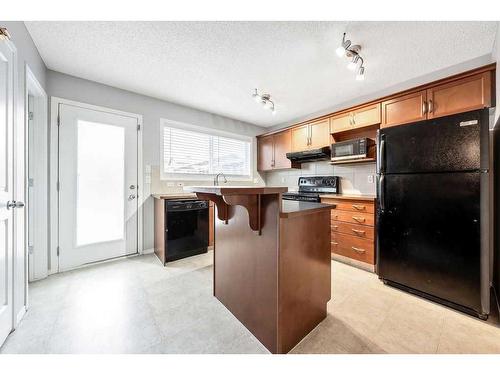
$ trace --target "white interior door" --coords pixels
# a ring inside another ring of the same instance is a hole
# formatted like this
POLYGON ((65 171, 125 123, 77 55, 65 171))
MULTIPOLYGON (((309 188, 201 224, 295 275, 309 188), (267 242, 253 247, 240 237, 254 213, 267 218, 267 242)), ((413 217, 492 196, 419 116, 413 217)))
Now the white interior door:
POLYGON ((137 197, 138 173, 138 122, 136 118, 62 103, 59 107, 60 124, 59 130, 59 267, 61 271, 77 267, 84 264, 136 253, 138 249, 138 201, 137 197))
POLYGON ((13 193, 14 185, 13 181, 14 163, 14 140, 13 136, 14 128, 14 54, 5 40, 0 42, 0 346, 13 328, 13 234, 14 210, 12 205, 14 198, 13 193))

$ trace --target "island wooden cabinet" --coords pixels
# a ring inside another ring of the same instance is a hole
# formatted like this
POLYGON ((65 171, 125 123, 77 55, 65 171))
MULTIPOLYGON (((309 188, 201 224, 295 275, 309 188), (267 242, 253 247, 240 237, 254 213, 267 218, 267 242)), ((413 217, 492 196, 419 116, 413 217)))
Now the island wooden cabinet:
POLYGON ((320 148, 330 145, 330 128, 329 119, 325 119, 310 123, 291 129, 292 145, 292 151, 294 152, 320 148))
POLYGON ((375 208, 374 199, 359 199, 352 197, 347 198, 321 198, 321 203, 335 204, 336 208, 331 211, 331 246, 332 258, 354 265, 367 270, 374 271, 375 257, 375 208))
POLYGON ((490 70, 482 73, 469 76, 446 83, 436 85, 427 89, 390 99, 382 102, 382 128, 446 116, 458 113, 489 107, 492 105, 492 84, 491 80, 492 74, 490 70))
POLYGON ((370 105, 337 115, 330 118, 330 128, 332 133, 337 133, 349 130, 356 129, 368 126, 380 124, 381 120, 381 107, 380 103, 375 103, 377 104, 370 105))
POLYGON ((258 138, 258 171, 265 171, 277 169, 293 168, 298 166, 292 164, 290 160, 286 158, 286 153, 291 152, 292 146, 291 144, 292 140, 291 130, 276 133, 276 134, 258 138))

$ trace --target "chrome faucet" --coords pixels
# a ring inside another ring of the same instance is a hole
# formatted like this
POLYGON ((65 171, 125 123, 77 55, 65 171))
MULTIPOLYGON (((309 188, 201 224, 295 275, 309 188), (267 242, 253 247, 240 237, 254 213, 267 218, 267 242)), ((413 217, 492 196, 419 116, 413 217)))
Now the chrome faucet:
POLYGON ((215 177, 214 180, 214 186, 218 186, 219 184, 219 176, 222 176, 224 179, 224 183, 227 183, 227 180, 225 174, 221 172, 222 173, 218 173, 215 177))

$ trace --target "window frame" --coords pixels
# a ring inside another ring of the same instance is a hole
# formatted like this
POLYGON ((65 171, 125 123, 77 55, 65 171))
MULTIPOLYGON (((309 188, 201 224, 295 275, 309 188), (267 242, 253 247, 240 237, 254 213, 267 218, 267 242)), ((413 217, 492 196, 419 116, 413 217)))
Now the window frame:
POLYGON ((233 181, 239 181, 252 182, 254 178, 255 172, 254 158, 255 154, 255 137, 238 134, 212 128, 189 124, 164 118, 160 118, 160 134, 159 138, 160 146, 160 159, 159 163, 160 173, 160 180, 167 181, 177 181, 181 180, 192 181, 212 181, 217 174, 202 174, 180 173, 164 173, 164 151, 163 132, 165 127, 177 128, 177 129, 197 132, 213 136, 218 136, 242 141, 250 143, 249 158, 249 176, 224 174, 233 181))

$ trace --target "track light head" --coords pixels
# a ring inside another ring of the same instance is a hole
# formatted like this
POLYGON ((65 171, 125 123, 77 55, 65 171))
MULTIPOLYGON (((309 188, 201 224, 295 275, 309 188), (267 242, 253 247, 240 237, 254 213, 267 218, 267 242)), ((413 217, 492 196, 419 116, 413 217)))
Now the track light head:
POLYGON ((347 68, 352 71, 356 70, 358 63, 359 59, 359 55, 355 54, 352 58, 351 62, 348 63, 347 68))
POLYGON ((358 71, 356 76, 356 80, 359 81, 364 81, 365 77, 365 76, 364 72, 365 68, 361 66, 358 71))

